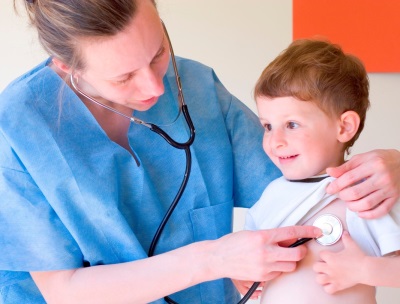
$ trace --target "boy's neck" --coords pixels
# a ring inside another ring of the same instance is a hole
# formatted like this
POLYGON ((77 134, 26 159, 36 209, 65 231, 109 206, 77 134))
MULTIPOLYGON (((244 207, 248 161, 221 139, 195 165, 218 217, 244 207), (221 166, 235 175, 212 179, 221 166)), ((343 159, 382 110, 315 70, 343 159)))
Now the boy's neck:
POLYGON ((303 179, 292 180, 288 179, 288 181, 293 182, 311 183, 319 182, 330 176, 327 174, 321 174, 323 175, 318 175, 303 179))

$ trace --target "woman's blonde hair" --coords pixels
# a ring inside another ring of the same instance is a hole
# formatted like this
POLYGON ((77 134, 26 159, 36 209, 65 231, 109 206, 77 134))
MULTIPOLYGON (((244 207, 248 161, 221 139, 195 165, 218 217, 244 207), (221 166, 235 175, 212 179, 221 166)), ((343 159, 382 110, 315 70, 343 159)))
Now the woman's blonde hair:
POLYGON ((137 2, 146 0, 31 0, 24 2, 28 12, 30 19, 32 25, 37 28, 40 43, 49 54, 57 58, 73 69, 84 69, 85 65, 80 54, 79 43, 80 39, 88 37, 93 38, 98 38, 116 35, 126 27, 133 18, 137 10, 137 2))

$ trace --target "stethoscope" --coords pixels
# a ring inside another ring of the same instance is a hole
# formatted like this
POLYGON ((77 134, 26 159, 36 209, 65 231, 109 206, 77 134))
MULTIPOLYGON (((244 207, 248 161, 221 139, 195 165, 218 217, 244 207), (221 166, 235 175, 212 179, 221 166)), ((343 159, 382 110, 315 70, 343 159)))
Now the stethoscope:
MULTIPOLYGON (((320 228, 322 232, 322 235, 314 240, 321 245, 325 246, 329 246, 337 243, 340 239, 343 233, 343 226, 339 218, 332 214, 324 214, 317 217, 313 223, 313 226, 320 228)), ((247 302, 251 296, 253 294, 260 284, 260 282, 255 282, 248 291, 239 302, 238 304, 243 304, 247 302)), ((314 239, 312 238, 302 238, 287 247, 292 248, 302 245, 314 239)))
MULTIPOLYGON (((172 45, 165 25, 161 19, 162 26, 168 42, 170 50, 172 63, 175 75, 175 78, 178 90, 178 94, 181 110, 183 114, 190 131, 189 139, 185 142, 177 142, 161 128, 155 124, 147 122, 133 116, 129 116, 113 108, 102 103, 80 90, 72 75, 70 77, 71 84, 76 91, 90 101, 108 110, 128 119, 133 123, 145 126, 163 138, 169 144, 173 147, 185 151, 186 161, 185 173, 181 184, 176 195, 161 222, 154 236, 148 251, 149 258, 154 255, 155 248, 164 229, 168 221, 179 201, 186 187, 190 174, 192 161, 190 147, 193 143, 195 138, 195 129, 185 102, 180 78, 172 45)), ((315 240, 322 245, 331 245, 337 242, 341 237, 343 230, 340 220, 336 216, 329 214, 319 216, 312 225, 322 229, 323 235, 315 240)), ((248 291, 237 304, 245 304, 259 286, 260 282, 255 282, 248 291)), ((288 246, 291 248, 301 245, 313 239, 310 238, 303 238, 288 246)), ((168 303, 179 304, 167 296, 163 299, 168 303)), ((172 123, 180 116, 178 115, 172 123)))
MULTIPOLYGON (((186 187, 190 174, 192 161, 190 147, 194 141, 195 137, 195 129, 186 104, 185 104, 180 77, 178 71, 175 57, 170 39, 166 27, 161 19, 162 26, 169 45, 172 63, 175 75, 175 78, 178 90, 178 95, 180 106, 180 110, 183 114, 190 131, 189 139, 185 142, 177 142, 162 129, 155 124, 144 121, 133 116, 129 116, 113 108, 102 103, 80 90, 72 75, 70 77, 71 84, 78 93, 94 103, 104 108, 130 120, 133 123, 145 126, 163 138, 169 144, 173 147, 185 151, 186 159, 186 164, 184 176, 180 188, 163 218, 154 236, 148 251, 148 256, 150 257, 154 255, 155 248, 164 229, 168 221, 179 201, 186 187)), ((171 303, 178 303, 167 297, 165 297, 166 302, 171 303)), ((179 116, 179 113, 178 115, 172 123, 176 121, 179 116)))

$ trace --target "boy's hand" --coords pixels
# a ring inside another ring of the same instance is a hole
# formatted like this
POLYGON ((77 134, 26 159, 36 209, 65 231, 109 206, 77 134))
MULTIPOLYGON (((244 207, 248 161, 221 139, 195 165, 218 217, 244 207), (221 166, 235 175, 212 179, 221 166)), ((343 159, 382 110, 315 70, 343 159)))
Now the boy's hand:
POLYGON ((342 239, 344 248, 341 252, 321 251, 320 256, 321 261, 314 264, 313 269, 317 274, 317 283, 321 284, 327 293, 331 294, 351 287, 362 282, 364 274, 363 271, 365 268, 363 265, 366 255, 351 238, 346 230, 343 234, 342 239))

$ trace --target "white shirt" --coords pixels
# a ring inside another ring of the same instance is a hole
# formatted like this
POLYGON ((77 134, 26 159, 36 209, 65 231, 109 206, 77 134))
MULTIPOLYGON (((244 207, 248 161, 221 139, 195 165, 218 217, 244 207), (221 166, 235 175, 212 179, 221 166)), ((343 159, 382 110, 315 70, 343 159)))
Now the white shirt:
MULTIPOLYGON (((317 182, 311 182, 289 181, 283 177, 274 180, 264 191, 258 202, 249 210, 246 217, 245 228, 247 230, 269 229, 273 228, 296 225, 301 225, 338 197, 325 192, 326 187, 334 178, 328 176, 321 181, 317 182)), ((400 250, 400 204, 398 201, 391 211, 386 215, 377 219, 367 220, 358 217, 356 213, 346 209, 346 221, 349 232, 352 237, 367 254, 375 256, 381 256, 395 251, 400 250)))

